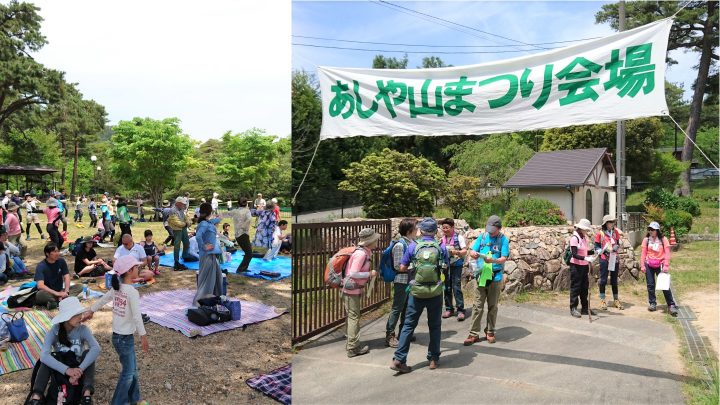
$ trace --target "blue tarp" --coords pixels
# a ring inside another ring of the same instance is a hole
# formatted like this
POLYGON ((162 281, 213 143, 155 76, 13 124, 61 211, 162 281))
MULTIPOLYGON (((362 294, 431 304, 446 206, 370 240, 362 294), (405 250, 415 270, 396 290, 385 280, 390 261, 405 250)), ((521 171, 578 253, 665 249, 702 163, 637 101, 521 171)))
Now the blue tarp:
MULTIPOLYGON (((252 258, 249 267, 249 271, 244 273, 238 273, 244 276, 276 281, 291 276, 291 259, 288 257, 280 256, 270 261, 266 261, 260 258, 252 258), (263 271, 273 272, 281 275, 273 278, 260 274, 263 271)), ((244 254, 240 249, 232 255, 232 260, 228 263, 221 264, 221 269, 226 269, 230 273, 235 273, 241 262, 244 254)), ((168 251, 165 255, 160 257, 160 266, 173 267, 174 264, 172 251, 168 251)), ((199 262, 195 262, 185 263, 181 257, 180 263, 193 270, 199 270, 199 262)))

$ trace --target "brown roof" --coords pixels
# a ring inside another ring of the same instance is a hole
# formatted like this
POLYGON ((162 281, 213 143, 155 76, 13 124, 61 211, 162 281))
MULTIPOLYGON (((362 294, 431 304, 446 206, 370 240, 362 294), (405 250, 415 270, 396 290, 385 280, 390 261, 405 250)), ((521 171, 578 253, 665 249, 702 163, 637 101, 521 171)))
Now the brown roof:
POLYGON ((596 165, 602 159, 606 169, 610 173, 614 173, 614 168, 606 148, 596 148, 592 149, 583 149, 542 152, 537 153, 509 180, 502 186, 506 188, 555 187, 575 186, 585 184, 589 176, 596 165))
POLYGON ((7 165, 5 166, 0 166, 0 174, 13 175, 17 175, 34 176, 40 175, 40 176, 57 172, 58 170, 49 167, 41 166, 17 165, 7 165))

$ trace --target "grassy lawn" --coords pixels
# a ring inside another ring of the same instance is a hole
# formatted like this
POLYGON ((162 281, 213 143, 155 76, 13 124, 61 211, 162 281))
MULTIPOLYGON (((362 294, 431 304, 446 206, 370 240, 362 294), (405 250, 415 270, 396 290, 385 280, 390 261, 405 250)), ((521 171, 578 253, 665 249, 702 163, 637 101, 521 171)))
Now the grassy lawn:
POLYGON ((719 241, 699 241, 682 245, 680 250, 671 256, 671 269, 673 290, 685 291, 695 287, 707 287, 719 283, 719 272, 720 262, 718 257, 719 241))

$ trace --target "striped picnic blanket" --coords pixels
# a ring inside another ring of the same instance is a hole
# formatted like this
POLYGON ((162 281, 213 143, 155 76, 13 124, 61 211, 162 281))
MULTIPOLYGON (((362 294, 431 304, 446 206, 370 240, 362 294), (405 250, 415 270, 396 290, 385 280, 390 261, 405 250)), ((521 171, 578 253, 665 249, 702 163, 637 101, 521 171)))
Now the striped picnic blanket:
POLYGON ((41 348, 46 334, 51 327, 51 320, 44 311, 34 310, 24 312, 24 319, 28 329, 29 334, 29 338, 22 342, 18 343, 8 343, 8 349, 4 351, 0 352, 0 375, 34 367, 35 362, 40 358, 41 348))
POLYGON ((202 326, 195 325, 187 319, 186 311, 191 305, 196 291, 185 289, 169 290, 145 294, 140 299, 141 311, 149 316, 151 321, 164 327, 177 330, 189 337, 203 336, 222 331, 233 329, 279 317, 284 313, 278 313, 275 307, 265 305, 259 302, 241 301, 241 319, 237 321, 231 321, 202 326))
POLYGON ((247 385, 280 402, 287 405, 291 403, 291 364, 288 364, 269 373, 252 378, 246 381, 247 385))

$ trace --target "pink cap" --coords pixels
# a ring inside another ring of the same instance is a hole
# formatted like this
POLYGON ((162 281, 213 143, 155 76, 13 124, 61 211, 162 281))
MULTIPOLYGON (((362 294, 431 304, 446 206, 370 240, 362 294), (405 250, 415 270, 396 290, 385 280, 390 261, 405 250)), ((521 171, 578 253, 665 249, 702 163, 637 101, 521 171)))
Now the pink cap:
POLYGON ((113 270, 119 275, 123 275, 129 271, 135 266, 143 264, 143 263, 139 261, 129 254, 125 256, 121 257, 116 260, 113 265, 113 270))

